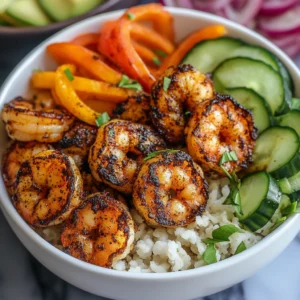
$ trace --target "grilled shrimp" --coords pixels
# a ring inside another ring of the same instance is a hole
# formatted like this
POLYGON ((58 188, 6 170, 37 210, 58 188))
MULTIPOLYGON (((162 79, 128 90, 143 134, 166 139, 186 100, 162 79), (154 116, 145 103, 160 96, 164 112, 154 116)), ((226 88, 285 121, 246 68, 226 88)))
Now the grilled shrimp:
POLYGON ((121 202, 127 207, 127 203, 124 197, 118 192, 117 191, 101 182, 97 182, 90 173, 86 172, 81 172, 82 177, 84 186, 84 191, 87 196, 94 193, 100 192, 104 193, 108 193, 110 197, 121 202))
POLYGON ((19 97, 4 105, 4 108, 2 112, 2 118, 6 125, 6 129, 9 136, 12 139, 25 142, 32 141, 45 142, 49 143, 58 142, 62 137, 65 131, 67 131, 73 122, 74 118, 70 114, 65 111, 54 109, 46 109, 40 110, 36 108, 34 101, 28 101, 20 97, 19 97))
POLYGON ((238 160, 225 163, 223 166, 229 172, 238 172, 243 168, 247 168, 248 163, 252 161, 252 153, 257 135, 257 131, 254 125, 252 114, 247 110, 243 108, 229 96, 217 95, 216 99, 203 102, 198 108, 187 124, 186 131, 186 139, 188 150, 190 154, 196 162, 200 163, 205 171, 214 171, 223 176, 224 172, 219 165, 220 160, 224 152, 235 151, 238 160))
POLYGON ((174 228, 174 227, 185 226, 193 222, 196 216, 201 215, 205 209, 208 197, 208 186, 203 174, 202 170, 192 159, 187 153, 180 151, 175 152, 164 152, 145 162, 142 166, 134 185, 133 192, 133 204, 139 213, 150 226, 160 226, 174 228))
POLYGON ((81 168, 87 161, 88 153, 90 148, 94 142, 96 137, 97 129, 96 127, 77 121, 73 125, 70 130, 64 133, 64 135, 57 145, 56 144, 57 148, 67 155, 72 157, 78 167, 81 168))
POLYGON ((115 117, 120 119, 127 120, 137 123, 147 125, 151 125, 150 112, 150 96, 146 94, 142 93, 139 94, 135 96, 130 96, 126 101, 119 104, 118 105, 114 111, 114 113, 115 117))
POLYGON ((13 142, 11 146, 7 150, 3 159, 3 178, 9 194, 14 194, 14 184, 19 170, 21 165, 26 161, 39 152, 51 149, 50 145, 44 143, 32 142, 27 143, 17 142, 13 142))
POLYGON ((204 100, 214 98, 215 93, 212 81, 204 74, 196 70, 190 65, 180 65, 182 66, 168 68, 164 74, 154 84, 152 88, 151 111, 151 118, 153 124, 161 135, 170 143, 177 144, 184 141, 184 128, 186 123, 186 119, 185 111, 193 112, 198 105, 204 100), (167 86, 166 78, 170 80, 169 86, 167 86))
POLYGON ((55 108, 55 103, 52 96, 51 92, 46 90, 42 90, 35 94, 34 93, 33 100, 36 111, 37 110, 51 109, 55 108))
POLYGON ((106 193, 96 193, 89 196, 84 204, 78 208, 73 212, 72 217, 68 219, 61 235, 62 245, 69 254, 79 259, 102 267, 111 268, 113 263, 126 257, 131 250, 134 240, 134 223, 129 212, 122 203, 113 199, 106 193))
POLYGON ((13 202, 20 215, 30 224, 37 227, 43 227, 60 224, 68 218, 72 211, 81 204, 83 191, 82 180, 80 173, 72 158, 67 156, 56 150, 46 150, 35 155, 30 159, 22 164, 17 176, 15 187, 15 193, 13 197, 13 202))
POLYGON ((148 126, 134 123, 128 121, 115 119, 109 122, 99 128, 95 144, 91 147, 89 155, 89 164, 92 174, 97 181, 103 182, 115 189, 121 192, 128 193, 132 192, 132 187, 141 164, 142 159, 148 154, 157 150, 162 149, 166 146, 162 138, 148 126))

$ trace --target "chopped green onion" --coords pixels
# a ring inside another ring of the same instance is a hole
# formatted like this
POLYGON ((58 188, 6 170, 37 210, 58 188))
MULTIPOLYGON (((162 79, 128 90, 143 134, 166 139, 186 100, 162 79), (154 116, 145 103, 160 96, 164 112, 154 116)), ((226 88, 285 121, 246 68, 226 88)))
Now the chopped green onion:
POLYGON ((138 82, 131 79, 127 76, 126 75, 122 75, 122 77, 118 85, 118 87, 130 89, 141 91, 142 91, 142 87, 138 82))
POLYGON ((293 203, 282 210, 282 216, 286 216, 287 217, 291 215, 296 212, 297 208, 297 202, 293 202, 293 203))
POLYGON ((153 158, 161 153, 169 152, 170 153, 178 152, 179 150, 170 149, 166 149, 164 150, 159 150, 151 153, 147 155, 144 159, 144 161, 146 161, 152 158, 153 158))
POLYGON ((235 255, 240 253, 246 250, 247 249, 245 243, 243 242, 241 242, 238 246, 235 252, 235 255))
POLYGON ((160 50, 155 50, 154 52, 158 55, 164 58, 168 56, 167 53, 164 52, 160 50))
POLYGON ((161 64, 161 62, 159 58, 158 57, 154 57, 152 60, 155 65, 160 66, 161 64))
POLYGON ((273 231, 277 228, 287 220, 287 217, 285 216, 283 217, 282 217, 278 219, 277 220, 271 228, 271 231, 273 231))
POLYGON ((242 233, 243 231, 239 228, 231 224, 227 224, 229 225, 224 225, 214 230, 213 229, 212 236, 214 238, 208 238, 202 241, 207 244, 212 244, 220 242, 224 242, 229 241, 229 237, 233 234, 237 232, 238 232, 242 233))
POLYGON ((69 81, 73 81, 74 79, 73 75, 70 69, 68 68, 64 70, 64 72, 67 77, 69 81))
POLYGON ((186 111, 185 114, 187 116, 191 114, 191 112, 190 111, 186 111))
POLYGON ((167 91, 171 82, 171 79, 167 77, 164 77, 163 82, 163 88, 166 92, 167 91))
POLYGON ((107 112, 104 112, 98 116, 96 120, 96 125, 99 127, 103 125, 109 121, 110 119, 110 118, 107 112))
POLYGON ((212 264, 217 262, 216 251, 216 250, 213 244, 208 244, 208 245, 202 257, 206 264, 212 264))
POLYGON ((129 20, 134 20, 135 19, 135 15, 131 13, 129 13, 128 12, 127 17, 129 20))

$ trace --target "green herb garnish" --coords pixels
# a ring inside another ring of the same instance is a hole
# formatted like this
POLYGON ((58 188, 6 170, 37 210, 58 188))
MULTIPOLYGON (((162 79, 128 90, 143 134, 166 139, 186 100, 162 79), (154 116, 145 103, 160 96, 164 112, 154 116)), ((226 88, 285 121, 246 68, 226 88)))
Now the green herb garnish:
POLYGON ((225 163, 238 160, 238 158, 235 152, 236 151, 225 151, 222 156, 219 162, 219 165, 230 180, 230 193, 224 203, 224 204, 228 204, 229 202, 234 206, 236 211, 239 215, 243 215, 243 213, 241 207, 241 201, 240 190, 241 182, 235 172, 234 171, 231 175, 224 166, 225 163))
POLYGON ((229 237, 233 234, 237 232, 238 232, 242 233, 243 231, 239 228, 231 224, 227 224, 229 225, 224 225, 214 230, 213 229, 212 236, 214 238, 208 238, 202 241, 207 244, 214 244, 220 242, 224 242, 229 241, 229 237))
POLYGON ((159 56, 160 56, 164 58, 168 56, 167 53, 164 52, 160 50, 155 50, 154 52, 159 56))
POLYGON ((202 257, 206 264, 212 264, 217 262, 216 251, 216 250, 213 244, 208 244, 206 249, 202 256, 202 257))
POLYGON ((67 67, 64 71, 65 74, 69 81, 73 81, 74 79, 73 75, 70 69, 68 68, 67 67))
POLYGON ((110 118, 107 112, 103 112, 102 114, 97 117, 96 121, 96 125, 99 127, 100 127, 106 123, 110 120, 110 118))
POLYGON ((164 91, 167 91, 171 82, 171 79, 167 77, 164 77, 163 82, 163 87, 164 91))
POLYGON ((136 81, 131 79, 127 76, 126 75, 122 75, 122 77, 118 85, 118 87, 130 89, 141 91, 142 91, 142 86, 136 81))
POLYGON ((188 116, 192 113, 190 111, 186 111, 185 114, 187 116, 188 116))
POLYGON ((39 68, 35 68, 37 69, 33 69, 33 72, 41 72, 43 71, 39 68))
POLYGON ((135 15, 131 13, 129 13, 128 12, 127 17, 129 20, 134 20, 135 19, 135 15))
POLYGON ((247 249, 245 243, 243 242, 241 242, 238 246, 235 252, 235 255, 244 251, 247 249))
POLYGON ((285 216, 283 217, 282 217, 276 220, 276 221, 272 227, 271 230, 271 232, 275 230, 277 228, 287 220, 287 217, 285 216))
POLYGON ((152 60, 155 65, 160 66, 161 64, 161 62, 159 58, 158 57, 154 57, 152 60))
POLYGON ((153 158, 158 155, 158 154, 167 152, 172 153, 177 152, 180 150, 170 149, 167 149, 163 150, 159 150, 151 153, 147 155, 144 159, 144 161, 146 161, 152 158, 153 158))

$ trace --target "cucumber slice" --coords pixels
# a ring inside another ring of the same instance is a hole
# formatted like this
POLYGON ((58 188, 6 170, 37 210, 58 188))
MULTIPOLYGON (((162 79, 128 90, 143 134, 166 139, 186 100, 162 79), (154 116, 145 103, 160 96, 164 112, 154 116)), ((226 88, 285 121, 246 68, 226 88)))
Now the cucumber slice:
POLYGON ((261 96, 251 89, 243 88, 230 88, 225 90, 224 89, 224 93, 228 93, 230 95, 240 104, 244 107, 249 110, 253 113, 254 123, 257 128, 259 133, 260 133, 267 128, 271 126, 271 117, 270 119, 271 112, 269 107, 265 100, 261 96))
POLYGON ((292 110, 287 113, 281 116, 276 117, 276 121, 278 125, 283 126, 291 127, 292 128, 300 135, 300 110, 292 110))
POLYGON ((14 2, 7 8, 5 12, 8 16, 12 18, 18 22, 20 22, 28 26, 43 26, 47 25, 51 22, 41 9, 36 0, 19 0, 14 2))
POLYGON ((69 2, 71 1, 53 0, 38 0, 39 4, 44 11, 49 17, 50 18, 55 21, 62 21, 67 19, 71 17, 72 15, 72 11, 73 7, 72 3, 69 2))
POLYGON ((190 64, 200 71, 204 73, 212 72, 215 68, 220 63, 230 57, 232 52, 240 47, 244 43, 240 40, 226 37, 216 39, 208 40, 201 42, 194 46, 190 52, 185 56, 181 63, 184 64, 190 64))
POLYGON ((279 186, 282 192, 286 194, 292 194, 300 191, 300 171, 297 173, 289 178, 284 178, 279 180, 278 183, 279 186))
MULTIPOLYGON (((283 80, 279 73, 275 71, 268 65, 263 62, 243 57, 238 57, 229 59, 220 64, 213 72, 213 80, 215 83, 215 87, 217 91, 222 93, 226 89, 231 88, 242 87, 251 88, 266 100, 270 107, 273 114, 282 114, 290 109, 286 100, 286 95, 283 80)), ((287 95, 287 100, 291 100, 288 97, 287 95)))
POLYGON ((290 177, 297 173, 300 169, 300 155, 299 151, 300 145, 298 133, 293 129, 288 127, 274 126, 267 129, 258 137, 253 155, 253 163, 249 166, 248 171, 251 172, 261 170, 265 170, 270 173, 274 178, 278 179, 286 177, 290 177))
POLYGON ((296 98, 292 98, 291 103, 291 109, 295 109, 300 110, 300 99, 296 98))
POLYGON ((98 6, 104 2, 104 0, 69 0, 72 4, 73 8, 71 14, 72 18, 73 17, 84 14, 88 12, 98 6))
POLYGON ((279 206, 280 201, 281 197, 281 193, 278 186, 275 181, 268 173, 264 171, 259 171, 261 172, 254 173, 247 176, 242 179, 240 190, 241 200, 241 204, 243 215, 238 216, 241 222, 245 225, 252 231, 257 231, 268 223, 271 219, 275 212, 279 206))
POLYGON ((5 11, 9 5, 10 5, 16 0, 1 0, 0 3, 0 14, 4 12, 5 12, 5 11))

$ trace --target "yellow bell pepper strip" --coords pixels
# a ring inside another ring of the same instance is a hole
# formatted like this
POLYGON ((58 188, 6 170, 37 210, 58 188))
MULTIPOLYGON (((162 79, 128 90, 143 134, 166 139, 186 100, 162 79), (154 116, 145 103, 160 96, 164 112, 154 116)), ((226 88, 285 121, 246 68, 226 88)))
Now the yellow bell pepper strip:
MULTIPOLYGON (((128 89, 120 88, 113 85, 107 83, 86 78, 82 77, 74 76, 74 80, 70 82, 72 86, 75 91, 89 96, 89 98, 93 98, 101 100, 110 101, 116 103, 122 102, 126 100, 130 95, 135 95, 136 93, 135 91, 128 89)), ((31 80, 33 88, 44 89, 50 89, 54 87, 55 76, 55 72, 34 72, 31 80)))
POLYGON ((187 53, 198 43, 204 40, 213 39, 218 38, 228 33, 225 27, 221 25, 211 25, 213 26, 208 26, 201 29, 193 33, 189 36, 182 42, 179 45, 175 51, 169 56, 166 59, 162 65, 160 69, 160 73, 163 73, 167 68, 171 66, 175 66, 179 65, 187 53))
POLYGON ((100 55, 82 46, 70 43, 55 43, 47 46, 47 52, 57 60, 61 62, 73 64, 83 69, 89 73, 92 78, 113 84, 117 84, 121 81, 122 74, 117 71, 113 69, 105 63, 100 55))
POLYGON ((65 70, 72 69, 72 65, 62 65, 57 69, 55 77, 54 86, 54 90, 60 101, 62 106, 66 108, 69 112, 82 121, 87 123, 91 125, 95 125, 96 119, 99 114, 84 103, 77 95, 72 85, 70 79, 69 80, 65 73, 65 70))

